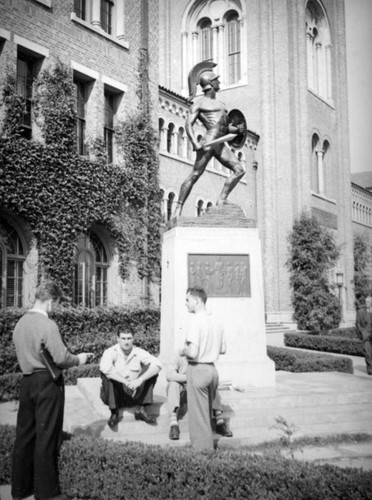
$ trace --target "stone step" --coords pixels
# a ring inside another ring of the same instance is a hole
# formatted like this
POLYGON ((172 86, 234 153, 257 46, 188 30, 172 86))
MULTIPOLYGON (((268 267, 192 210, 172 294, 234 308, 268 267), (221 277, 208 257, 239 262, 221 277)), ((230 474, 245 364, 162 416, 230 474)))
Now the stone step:
MULTIPOLYGON (((343 433, 365 433, 372 434, 372 390, 372 379, 357 377, 353 375, 333 372, 323 373, 300 373, 276 372, 276 387, 256 388, 246 387, 243 393, 233 390, 221 390, 225 419, 234 434, 234 438, 226 438, 216 435, 220 446, 236 446, 244 444, 256 444, 284 436, 284 431, 275 428, 278 416, 284 418, 288 426, 294 426, 294 437, 336 434, 343 433)), ((168 437, 169 421, 164 388, 155 386, 154 404, 148 411, 158 418, 157 426, 152 426, 134 419, 134 409, 125 409, 116 431, 112 431, 107 424, 110 413, 108 409, 99 399, 100 379, 79 379, 73 404, 79 410, 80 418, 65 416, 65 429, 75 434, 84 434, 119 441, 139 441, 149 444, 159 444, 163 446, 181 446, 189 444, 187 412, 180 422, 181 437, 179 441, 170 441, 168 437), (80 393, 80 400, 76 399, 80 393)))
POLYGON ((266 333, 266 334, 281 333, 289 332, 291 331, 290 327, 282 323, 266 323, 265 327, 266 333))

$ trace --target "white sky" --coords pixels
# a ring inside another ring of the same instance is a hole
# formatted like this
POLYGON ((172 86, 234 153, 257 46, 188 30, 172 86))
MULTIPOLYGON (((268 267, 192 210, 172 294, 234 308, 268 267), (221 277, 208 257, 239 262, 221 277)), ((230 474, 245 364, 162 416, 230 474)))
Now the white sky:
POLYGON ((348 75, 350 146, 351 172, 372 171, 372 0, 345 0, 347 57, 348 75))

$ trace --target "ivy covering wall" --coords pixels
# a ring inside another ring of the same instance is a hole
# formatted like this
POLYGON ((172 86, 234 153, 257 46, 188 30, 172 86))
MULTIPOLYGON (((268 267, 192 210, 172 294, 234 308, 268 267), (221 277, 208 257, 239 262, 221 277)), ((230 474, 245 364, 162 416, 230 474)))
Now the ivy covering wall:
POLYGON ((120 260, 120 274, 123 280, 128 276, 128 262, 133 259, 137 261, 139 277, 151 280, 158 276, 160 265, 160 191, 158 185, 157 133, 152 127, 149 112, 141 107, 135 116, 131 116, 118 126, 117 137, 125 159, 122 164, 108 165, 102 139, 98 137, 90 147, 89 159, 76 155, 76 104, 71 70, 58 60, 36 80, 33 106, 36 120, 41 131, 42 142, 22 138, 22 117, 25 110, 25 101, 16 94, 15 77, 8 73, 2 101, 5 114, 0 141, 0 206, 21 217, 29 226, 36 241, 39 255, 39 277, 52 279, 59 283, 67 296, 71 297, 76 242, 79 233, 85 233, 94 225, 101 225, 109 230, 117 248, 120 260))

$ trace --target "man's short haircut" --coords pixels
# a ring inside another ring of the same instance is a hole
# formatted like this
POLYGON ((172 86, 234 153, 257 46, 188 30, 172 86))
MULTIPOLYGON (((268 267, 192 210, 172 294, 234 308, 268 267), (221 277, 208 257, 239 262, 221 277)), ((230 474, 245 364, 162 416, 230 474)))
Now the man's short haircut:
POLYGON ((189 287, 187 290, 187 294, 189 294, 194 297, 197 297, 205 304, 207 300, 207 295, 204 289, 200 287, 194 286, 196 287, 189 287))
POLYGON ((134 336, 134 333, 127 328, 120 326, 117 329, 117 338, 118 336, 119 338, 121 333, 128 334, 132 334, 130 335, 134 336))
POLYGON ((54 302, 61 298, 63 294, 62 291, 58 285, 51 281, 47 281, 39 284, 36 290, 35 298, 43 302, 52 299, 54 302))

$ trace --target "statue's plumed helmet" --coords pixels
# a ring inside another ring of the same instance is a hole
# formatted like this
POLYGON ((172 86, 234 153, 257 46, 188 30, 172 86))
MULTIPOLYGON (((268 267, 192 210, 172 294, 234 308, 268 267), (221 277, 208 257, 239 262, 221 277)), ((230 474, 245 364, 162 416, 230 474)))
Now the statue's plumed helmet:
POLYGON ((192 101, 196 94, 197 86, 199 83, 202 88, 204 92, 205 91, 212 88, 211 81, 219 77, 212 70, 216 65, 216 63, 209 61, 203 61, 196 64, 190 71, 188 76, 189 92, 189 101, 192 101))
POLYGON ((210 71, 206 71, 201 74, 199 82, 204 92, 205 91, 211 88, 212 88, 211 83, 211 82, 219 77, 219 75, 216 75, 214 72, 210 71))

